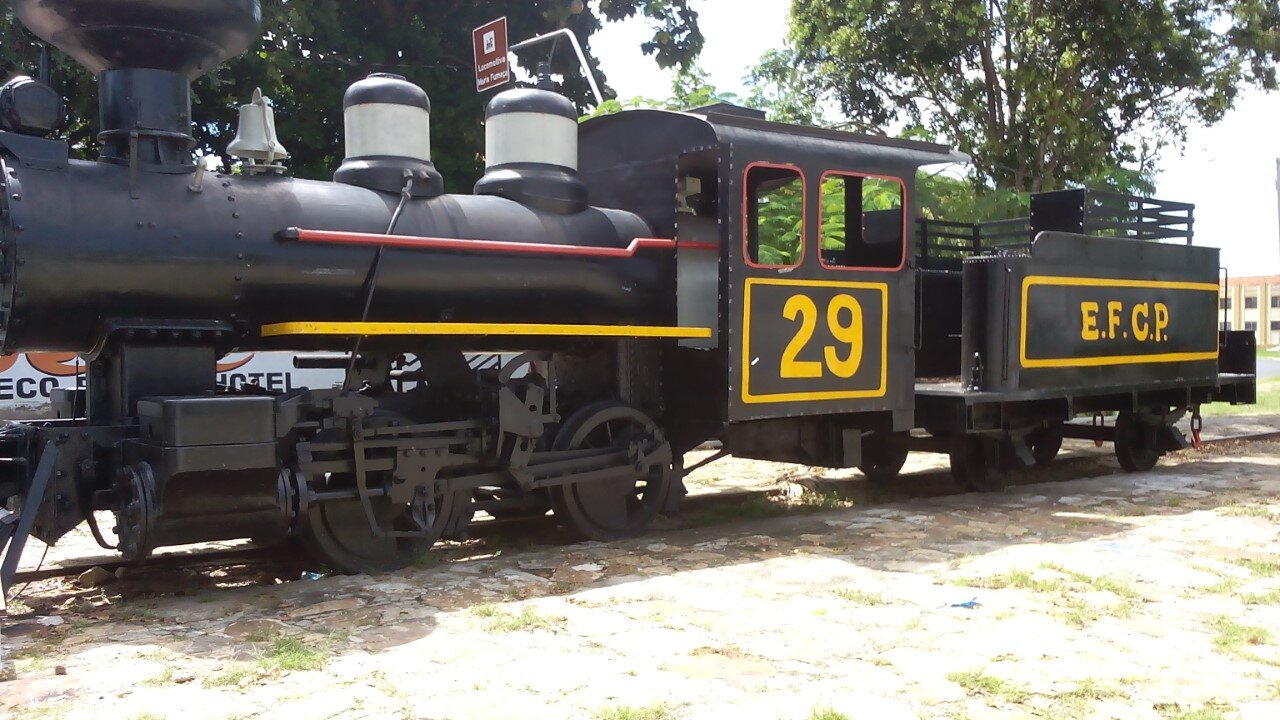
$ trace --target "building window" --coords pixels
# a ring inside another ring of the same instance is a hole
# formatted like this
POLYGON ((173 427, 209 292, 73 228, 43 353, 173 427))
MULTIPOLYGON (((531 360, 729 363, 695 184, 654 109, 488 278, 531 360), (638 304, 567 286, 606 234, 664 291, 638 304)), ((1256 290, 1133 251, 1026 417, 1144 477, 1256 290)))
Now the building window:
POLYGON ((1270 296, 1270 307, 1274 309, 1280 309, 1280 294, 1270 296))
POLYGON ((1280 321, 1270 321, 1270 330, 1274 332, 1275 331, 1280 331, 1280 321))
POLYGON ((904 260, 905 194, 903 184, 898 179, 834 173, 828 173, 822 178, 820 212, 821 240, 820 255, 822 266, 832 268, 900 268, 904 260))
POLYGON ((1220 310, 1231 310, 1231 298, 1220 298, 1219 307, 1220 310))
POLYGON ((1257 297, 1250 296, 1244 298, 1244 305, 1245 309, 1257 309, 1258 305, 1258 301, 1257 297))
POLYGON ((1256 331, 1257 327, 1257 323, 1253 321, 1246 321, 1244 324, 1244 329, 1247 331, 1256 331))
POLYGON ((805 221, 804 204, 804 177, 797 168, 766 165, 753 165, 746 171, 746 252, 748 262, 753 265, 767 267, 793 267, 799 264, 803 254, 803 238, 805 221))
POLYGON ((1231 322, 1224 322, 1220 324, 1220 330, 1229 332, 1231 329, 1231 322))

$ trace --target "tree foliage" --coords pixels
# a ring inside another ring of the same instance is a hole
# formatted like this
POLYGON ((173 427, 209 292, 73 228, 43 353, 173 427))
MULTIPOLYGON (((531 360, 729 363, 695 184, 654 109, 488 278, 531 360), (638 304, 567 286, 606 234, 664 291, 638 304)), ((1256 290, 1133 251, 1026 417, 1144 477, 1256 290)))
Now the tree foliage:
POLYGON ((988 183, 1021 191, 1039 191, 1090 178, 1122 185, 1140 180, 1158 151, 1182 139, 1189 121, 1215 122, 1231 107, 1243 82, 1274 90, 1280 6, 1273 0, 963 0, 950 3, 927 0, 792 0, 791 60, 763 66, 760 72, 782 88, 802 83, 810 95, 830 97, 859 126, 872 129, 903 122, 948 140, 973 156, 976 168, 988 183), (1136 166, 1137 176, 1114 169, 1136 166))
MULTIPOLYGON (((498 17, 507 16, 512 42, 567 26, 586 47, 602 23, 643 15, 654 28, 654 36, 641 47, 663 67, 687 66, 703 46, 695 12, 686 0, 503 0, 479 3, 456 0, 263 0, 263 35, 252 49, 193 84, 193 110, 198 146, 208 153, 220 153, 234 136, 235 109, 259 87, 274 100, 281 139, 290 152, 293 175, 327 179, 341 160, 343 143, 341 98, 347 86, 371 72, 395 72, 424 87, 433 100, 434 159, 451 191, 469 189, 483 168, 478 153, 483 146, 482 110, 489 97, 475 92, 470 30, 498 17)), ((96 151, 97 93, 94 78, 55 50, 52 80, 69 102, 69 140, 81 155, 92 157, 96 151)), ((39 52, 37 40, 23 29, 6 6, 0 35, 0 69, 7 75, 34 72, 39 52)), ((563 92, 582 107, 593 101, 573 53, 562 48, 552 56, 552 71, 565 77, 563 92)), ((529 70, 551 53, 549 44, 519 54, 519 62, 529 70)))

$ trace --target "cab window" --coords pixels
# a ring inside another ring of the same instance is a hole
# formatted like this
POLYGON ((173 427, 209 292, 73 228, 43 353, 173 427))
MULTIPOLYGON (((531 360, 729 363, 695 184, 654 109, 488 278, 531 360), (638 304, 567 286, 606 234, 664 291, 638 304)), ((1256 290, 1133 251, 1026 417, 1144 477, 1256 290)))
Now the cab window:
POLYGON ((903 184, 895 178, 829 173, 823 176, 821 184, 821 262, 825 268, 899 268, 903 263, 905 248, 904 223, 905 217, 903 184))
POLYGON ((799 264, 803 255, 804 204, 804 178, 797 168, 755 164, 747 170, 745 179, 746 191, 746 254, 749 264, 762 267, 793 267, 799 264))

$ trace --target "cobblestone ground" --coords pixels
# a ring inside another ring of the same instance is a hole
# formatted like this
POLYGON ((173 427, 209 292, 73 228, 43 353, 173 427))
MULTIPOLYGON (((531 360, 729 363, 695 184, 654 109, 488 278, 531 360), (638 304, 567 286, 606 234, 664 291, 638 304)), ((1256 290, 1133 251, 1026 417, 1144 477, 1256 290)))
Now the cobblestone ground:
MULTIPOLYGON (((737 510, 752 519, 662 532, 634 542, 490 550, 488 555, 381 577, 338 577, 275 584, 252 578, 180 596, 150 594, 121 582, 89 593, 54 582, 35 587, 26 601, 41 614, 10 619, 4 633, 16 656, 20 679, 0 686, 0 714, 18 718, 605 718, 619 720, 796 718, 1280 718, 1280 442, 1239 443, 1166 459, 1154 472, 1019 486, 1005 493, 908 499, 772 517, 747 503, 737 510)), ((795 470, 730 460, 717 473, 759 479, 795 470)))

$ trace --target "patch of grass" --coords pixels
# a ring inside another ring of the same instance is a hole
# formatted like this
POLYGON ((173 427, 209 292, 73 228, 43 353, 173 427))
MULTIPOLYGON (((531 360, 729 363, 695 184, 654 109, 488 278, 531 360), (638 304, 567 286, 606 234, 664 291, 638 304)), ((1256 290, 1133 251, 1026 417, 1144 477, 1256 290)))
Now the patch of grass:
POLYGON ((987 674, 979 669, 970 671, 954 672, 947 675, 947 679, 960 685, 969 695, 990 697, 1004 700, 1017 704, 1023 702, 1029 697, 1029 693, 1000 678, 987 674))
POLYGON ((1092 678, 1087 678, 1078 683, 1073 690, 1055 695, 1050 706, 1046 710, 1043 716, 1046 720, 1082 720, 1087 717, 1092 703, 1101 700, 1117 698, 1127 698, 1129 693, 1124 687, 1098 681, 1092 678))
POLYGON ((1211 626, 1215 633, 1213 641, 1215 648, 1222 652, 1233 654, 1250 659, 1251 654, 1246 651, 1248 647, 1269 644, 1272 639, 1271 631, 1266 628, 1241 624, 1228 617, 1222 616, 1212 620, 1211 626))
POLYGON ((242 664, 236 664, 223 672, 210 676, 206 677, 202 683, 204 687, 210 688, 238 686, 243 680, 253 677, 254 671, 246 665, 242 664))
POLYGON ((837 588, 832 593, 845 601, 859 605, 872 606, 884 605, 888 603, 881 594, 868 592, 857 588, 837 588))
POLYGON ((277 637, 259 660, 259 664, 263 669, 298 670, 318 670, 323 668, 328 660, 329 652, 327 648, 322 648, 311 645, 296 637, 277 637))
POLYGON ((836 492, 825 492, 807 489, 796 498, 790 500, 789 504, 793 506, 816 510, 832 510, 849 508, 856 504, 853 500, 836 492))
POLYGON ((700 526, 738 521, 749 521, 766 519, 781 516, 789 511, 784 503, 774 501, 767 496, 753 495, 746 497, 713 504, 701 509, 688 511, 689 523, 693 526, 700 526))
POLYGON ((1220 707, 1212 706, 1205 707, 1192 710, 1177 711, 1173 714, 1165 715, 1170 720, 1228 720, 1227 712, 1231 712, 1231 708, 1224 709, 1220 707))
POLYGON ((13 720, 60 720, 68 714, 70 707, 65 703, 41 703, 19 707, 13 720))
POLYGON ((1235 505, 1221 508, 1221 513, 1228 516, 1239 517, 1247 517, 1267 519, 1273 522, 1280 522, 1280 511, 1274 510, 1270 507, 1265 505, 1251 504, 1235 505))
POLYGON ((1251 405, 1231 405, 1227 403, 1207 403, 1201 406, 1201 413, 1205 416, 1273 414, 1280 411, 1280 380, 1272 379, 1258 382, 1256 388, 1256 403, 1251 405))
POLYGON ((540 629, 554 632, 562 627, 566 619, 556 616, 542 616, 531 607, 526 606, 521 608, 519 613, 513 613, 493 605, 482 605, 473 610, 475 615, 489 620, 487 626, 489 630, 496 632, 513 632, 525 630, 536 630, 540 629))
POLYGON ((1263 593, 1259 593, 1243 594, 1239 596, 1241 601, 1249 605, 1280 605, 1280 587, 1263 593))
POLYGON ((174 672, 171 666, 166 665, 159 674, 142 681, 143 685, 151 687, 160 687, 172 684, 174 679, 174 672))
POLYGON ((1206 594, 1229 594, 1234 592, 1240 585, 1241 581, 1235 578, 1225 577, 1218 582, 1212 585, 1199 588, 1191 588, 1187 593, 1192 596, 1206 594))
POLYGON ((1005 589, 1009 588, 1024 589, 1046 593, 1055 593, 1065 590, 1065 585, 1062 580, 1055 578, 1046 579, 1042 578, 1036 578, 1030 570, 1016 569, 1002 575, 980 578, 966 584, 985 589, 1005 589))
POLYGON ((824 708, 814 708, 810 714, 808 720, 852 720, 850 716, 839 712, 829 706, 824 708))
POLYGON ((1270 557, 1272 558, 1242 558, 1235 560, 1236 563, 1247 568, 1256 575, 1264 577, 1270 577, 1280 575, 1280 558, 1270 557))
POLYGON ((658 702, 638 707, 633 706, 621 705, 604 708, 596 712, 594 716, 597 720, 675 720, 678 716, 673 707, 663 702, 658 702))
POLYGON ((1072 582, 1084 585, 1094 590, 1108 592, 1127 599, 1140 599, 1141 597, 1133 588, 1126 583, 1107 576, 1094 576, 1071 570, 1055 564, 1043 564, 1043 568, 1055 571, 1066 575, 1072 582))

